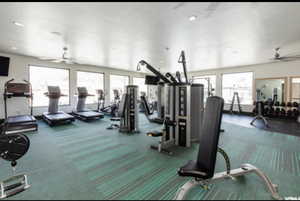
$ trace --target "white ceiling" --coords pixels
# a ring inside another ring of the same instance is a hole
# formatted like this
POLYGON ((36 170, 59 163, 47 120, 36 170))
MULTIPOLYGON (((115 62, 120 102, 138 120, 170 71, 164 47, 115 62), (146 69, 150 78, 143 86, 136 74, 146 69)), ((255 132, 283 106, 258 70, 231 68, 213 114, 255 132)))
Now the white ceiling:
POLYGON ((182 68, 177 62, 181 50, 185 50, 188 64, 188 71, 194 71, 215 68, 221 68, 269 62, 273 54, 273 49, 278 46, 282 46, 282 54, 300 53, 300 3, 187 3, 174 2, 156 3, 52 3, 0 3, 0 51, 39 57, 61 57, 63 45, 69 47, 71 57, 76 58, 79 62, 94 65, 105 66, 129 70, 136 70, 137 61, 143 59, 164 71, 175 71, 182 68), (16 21, 26 25, 23 27, 15 26, 11 21, 16 21), (191 23, 188 18, 192 15, 198 15, 197 19, 191 23), (61 36, 50 33, 59 32, 61 36), (11 48, 18 47, 17 51, 11 48))

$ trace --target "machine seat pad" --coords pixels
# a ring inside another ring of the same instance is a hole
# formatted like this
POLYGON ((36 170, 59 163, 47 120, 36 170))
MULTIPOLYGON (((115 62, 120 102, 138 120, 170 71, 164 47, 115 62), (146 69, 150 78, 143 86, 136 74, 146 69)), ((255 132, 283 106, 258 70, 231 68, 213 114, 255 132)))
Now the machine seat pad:
POLYGON ((159 131, 150 131, 152 132, 148 132, 147 135, 147 136, 154 137, 159 137, 163 136, 163 132, 159 131))
POLYGON ((196 161, 190 160, 192 161, 187 161, 189 162, 178 170, 178 175, 184 177, 192 177, 201 179, 206 180, 206 179, 210 179, 210 177, 208 177, 206 172, 205 172, 199 167, 198 166, 196 161))
POLYGON ((16 116, 8 117, 7 119, 7 123, 10 124, 14 124, 25 123, 32 122, 32 123, 36 122, 36 120, 34 116, 28 115, 18 115, 20 116, 16 116))
POLYGON ((113 121, 121 121, 121 118, 119 117, 114 117, 109 120, 113 121))
POLYGON ((151 122, 159 124, 163 124, 164 123, 164 119, 157 118, 153 118, 152 120, 151 118, 151 122))

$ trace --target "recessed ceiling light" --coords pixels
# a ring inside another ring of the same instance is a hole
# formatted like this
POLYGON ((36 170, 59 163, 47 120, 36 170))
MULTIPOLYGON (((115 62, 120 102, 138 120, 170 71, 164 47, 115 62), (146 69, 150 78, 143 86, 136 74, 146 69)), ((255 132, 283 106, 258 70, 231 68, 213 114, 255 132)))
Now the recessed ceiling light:
POLYGON ((190 22, 191 21, 195 21, 197 18, 197 16, 193 15, 189 17, 190 22))
POLYGON ((17 50, 19 48, 12 46, 14 47, 11 47, 12 50, 17 50))
POLYGON ((13 21, 13 24, 20 27, 24 27, 24 24, 21 23, 16 21, 13 21))

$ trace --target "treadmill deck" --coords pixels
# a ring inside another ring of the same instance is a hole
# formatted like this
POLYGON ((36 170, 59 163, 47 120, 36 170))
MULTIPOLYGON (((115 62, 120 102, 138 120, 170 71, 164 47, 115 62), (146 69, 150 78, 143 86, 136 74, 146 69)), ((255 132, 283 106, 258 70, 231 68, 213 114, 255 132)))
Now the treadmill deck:
POLYGON ((35 123, 36 121, 35 117, 30 115, 17 115, 19 116, 14 116, 8 117, 6 122, 9 124, 15 124, 30 123, 35 123))
POLYGON ((68 114, 63 112, 59 112, 54 114, 51 114, 47 112, 42 114, 44 115, 43 116, 50 120, 51 121, 58 121, 65 120, 74 119, 74 117, 68 114))
POLYGON ((84 111, 82 112, 74 112, 75 115, 81 116, 85 118, 92 118, 99 117, 103 117, 105 116, 101 113, 92 111, 84 111))

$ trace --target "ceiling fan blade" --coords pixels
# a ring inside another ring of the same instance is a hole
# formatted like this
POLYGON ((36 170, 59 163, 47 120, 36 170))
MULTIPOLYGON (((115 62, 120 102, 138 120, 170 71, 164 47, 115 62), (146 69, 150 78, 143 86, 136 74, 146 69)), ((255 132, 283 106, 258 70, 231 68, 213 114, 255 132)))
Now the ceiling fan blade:
POLYGON ((55 59, 51 61, 55 63, 60 63, 64 61, 61 59, 55 59))
POLYGON ((37 57, 39 60, 48 61, 54 60, 58 58, 43 57, 37 57))
POLYGON ((287 58, 287 56, 284 58, 295 59, 300 59, 300 55, 296 55, 292 56, 288 56, 287 58))

